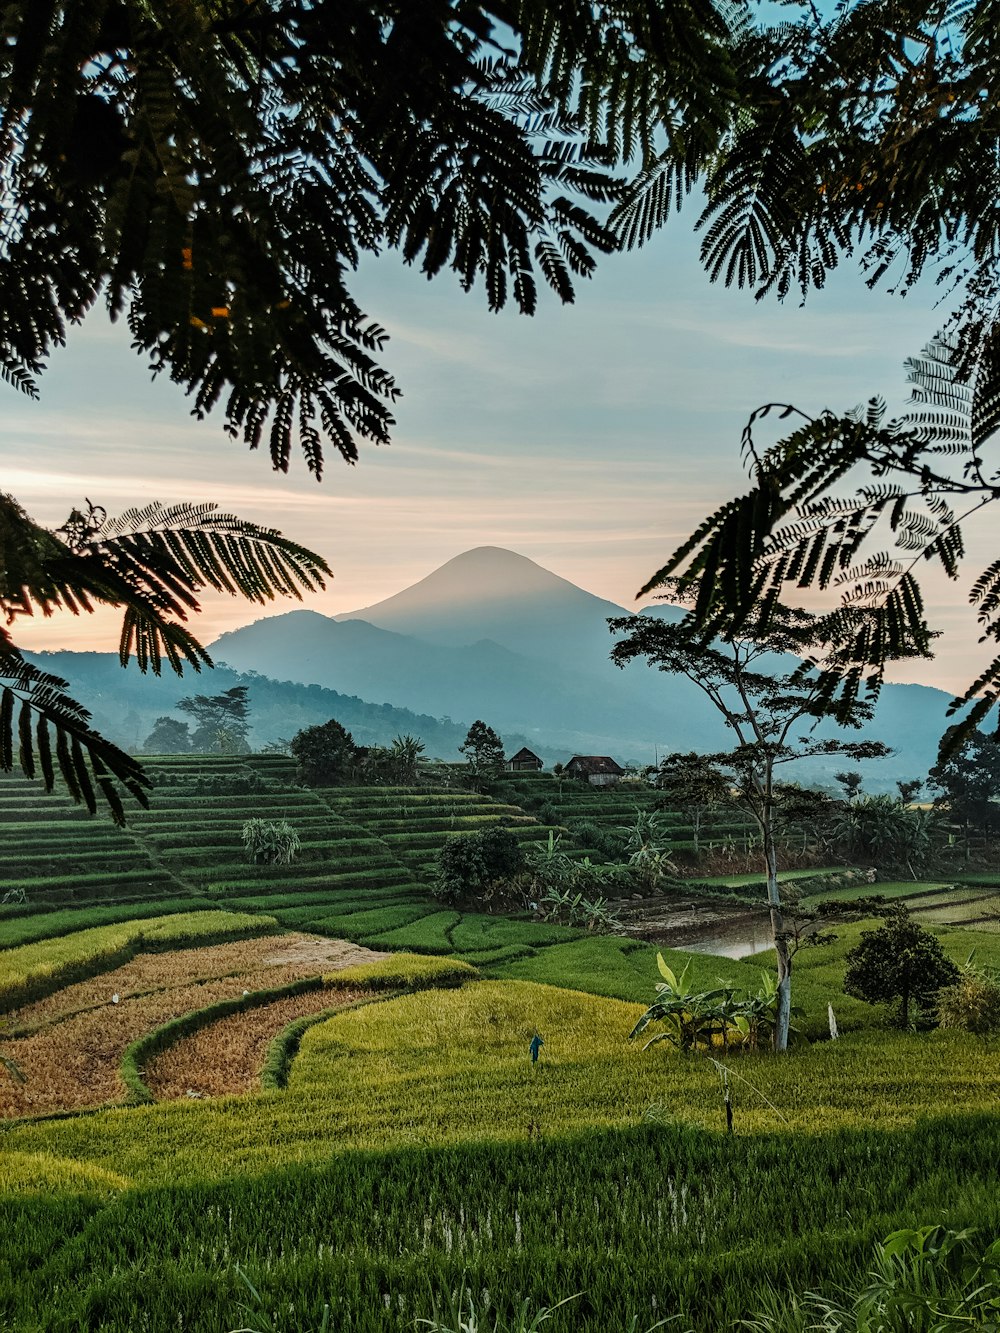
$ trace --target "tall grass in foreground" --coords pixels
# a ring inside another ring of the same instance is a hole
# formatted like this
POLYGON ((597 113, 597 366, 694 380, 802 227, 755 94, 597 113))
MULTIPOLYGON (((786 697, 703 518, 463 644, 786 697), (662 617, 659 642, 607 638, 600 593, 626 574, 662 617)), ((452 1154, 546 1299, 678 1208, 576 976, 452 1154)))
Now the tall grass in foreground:
MULTIPOLYGON (((639 1332, 676 1313, 678 1330, 727 1333, 764 1308, 768 1293, 817 1291, 834 1298, 838 1287, 862 1284, 875 1242, 896 1228, 945 1219, 954 1229, 976 1224, 986 1238, 1000 1229, 1000 1198, 993 1184, 1000 1147, 1000 1121, 985 1116, 923 1123, 909 1130, 879 1132, 861 1128, 820 1136, 781 1131, 739 1139, 673 1124, 518 1142, 344 1153, 338 1150, 336 1125, 328 1127, 326 1164, 310 1169, 292 1164, 257 1177, 238 1174, 239 1153, 229 1159, 230 1179, 214 1183, 164 1184, 114 1193, 114 1176, 65 1161, 65 1184, 59 1188, 56 1158, 41 1172, 38 1157, 20 1163, 35 1192, 0 1199, 0 1326, 17 1331, 98 1329, 106 1333, 177 1329, 192 1333, 222 1333, 239 1325, 238 1303, 246 1297, 234 1266, 246 1273, 284 1333, 318 1329, 329 1304, 332 1329, 361 1333, 399 1333, 448 1305, 463 1280, 476 1297, 485 1330, 515 1326, 524 1301, 531 1312, 581 1293, 552 1314, 544 1333, 615 1333, 637 1318, 639 1332)), ((141 1126, 144 1113, 116 1112, 118 1118, 141 1126)))

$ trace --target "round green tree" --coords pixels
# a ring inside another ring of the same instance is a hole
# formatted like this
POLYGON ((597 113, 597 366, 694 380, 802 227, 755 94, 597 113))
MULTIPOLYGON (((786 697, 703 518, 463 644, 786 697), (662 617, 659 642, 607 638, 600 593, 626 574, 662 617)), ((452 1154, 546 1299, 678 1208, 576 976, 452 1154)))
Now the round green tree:
POLYGON ((513 832, 506 828, 495 826, 476 833, 457 835, 449 838, 439 852, 435 896, 445 902, 452 903, 464 898, 483 894, 498 883, 519 873, 526 866, 524 853, 513 832))
POLYGON ((296 761, 298 779, 310 786, 334 786, 346 783, 352 776, 358 754, 352 735, 334 718, 327 722, 303 729, 294 736, 290 744, 290 750, 296 761))
POLYGON ((903 1028, 909 1025, 911 1004, 927 1014, 932 1011, 940 988, 956 984, 961 976, 958 967, 946 957, 939 941, 932 933, 917 924, 903 905, 896 905, 885 912, 885 924, 877 930, 863 932, 859 944, 846 955, 847 969, 844 981, 845 992, 873 1004, 898 1002, 898 1022, 903 1028))

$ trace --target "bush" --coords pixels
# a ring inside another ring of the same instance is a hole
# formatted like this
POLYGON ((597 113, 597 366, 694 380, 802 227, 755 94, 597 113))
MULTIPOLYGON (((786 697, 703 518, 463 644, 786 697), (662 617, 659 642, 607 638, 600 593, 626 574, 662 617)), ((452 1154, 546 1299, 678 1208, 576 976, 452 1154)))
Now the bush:
POLYGON ((800 1299, 797 1295, 774 1291, 767 1308, 745 1326, 754 1333, 804 1333, 813 1329, 831 1333, 937 1333, 964 1328, 984 1331, 996 1328, 996 1313, 1000 1303, 1000 1241, 985 1242, 968 1229, 960 1232, 933 1225, 891 1233, 878 1248, 874 1265, 855 1286, 842 1289, 833 1297, 810 1292, 800 1299))
POLYGON ((514 833, 508 829, 495 825, 480 832, 449 838, 438 854, 436 883, 432 892, 440 901, 451 904, 470 896, 487 894, 502 881, 511 879, 525 867, 525 855, 514 833))
POLYGON ((954 985, 943 987, 938 993, 936 1010, 938 1022, 941 1027, 965 1031, 978 1036, 984 1036, 1000 1031, 1000 984, 995 980, 970 968, 964 971, 959 981, 954 985))
POLYGON ((242 837, 249 861, 257 865, 289 865, 295 858, 301 847, 300 837, 286 820, 276 821, 253 818, 243 824, 242 837))
POLYGON ((586 817, 567 821, 567 825, 574 839, 579 845, 593 849, 612 861, 623 861, 628 853, 628 839, 621 829, 606 826, 586 817))

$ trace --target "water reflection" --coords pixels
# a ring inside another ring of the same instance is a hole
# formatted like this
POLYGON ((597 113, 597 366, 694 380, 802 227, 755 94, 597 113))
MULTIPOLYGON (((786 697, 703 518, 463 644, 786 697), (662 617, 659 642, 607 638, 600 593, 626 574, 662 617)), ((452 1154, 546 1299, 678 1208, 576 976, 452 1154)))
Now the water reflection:
POLYGON ((748 914, 744 916, 714 922, 701 930, 684 931, 683 938, 678 938, 674 947, 732 959, 742 959, 773 947, 768 914, 748 914))

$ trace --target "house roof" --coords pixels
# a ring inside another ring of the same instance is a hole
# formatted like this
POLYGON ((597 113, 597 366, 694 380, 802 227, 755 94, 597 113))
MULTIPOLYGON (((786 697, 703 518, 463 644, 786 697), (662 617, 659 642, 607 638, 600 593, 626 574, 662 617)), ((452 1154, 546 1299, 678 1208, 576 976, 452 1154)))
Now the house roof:
POLYGON ((567 769, 573 768, 588 775, 612 774, 617 775, 623 775, 626 771, 611 756, 585 756, 575 755, 566 765, 567 769))
POLYGON ((512 762, 522 760, 533 760, 542 763, 540 757, 526 747, 522 747, 517 753, 510 757, 508 762, 512 762))

